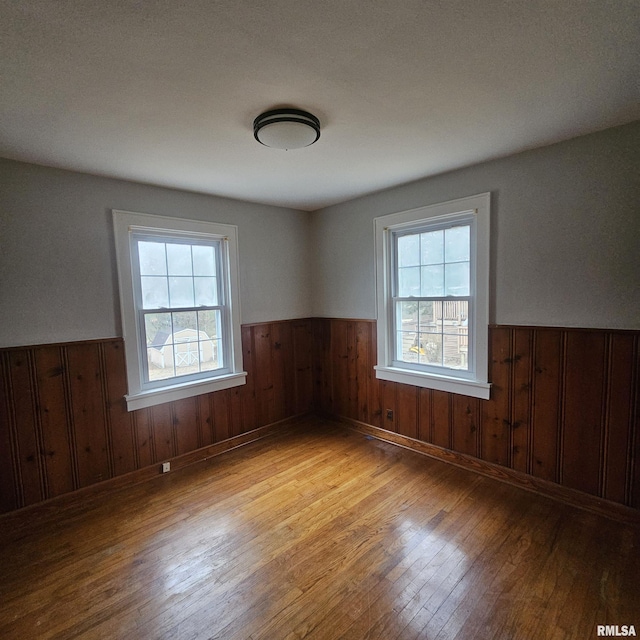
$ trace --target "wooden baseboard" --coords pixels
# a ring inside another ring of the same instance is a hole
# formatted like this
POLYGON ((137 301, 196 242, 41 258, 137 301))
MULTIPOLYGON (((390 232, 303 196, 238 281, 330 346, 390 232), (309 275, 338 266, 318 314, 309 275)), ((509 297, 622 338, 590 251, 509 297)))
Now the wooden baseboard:
POLYGON ((628 524, 640 525, 640 511, 633 508, 594 496, 545 480, 464 454, 443 448, 349 418, 340 416, 327 416, 327 418, 338 422, 358 432, 386 442, 394 444, 459 467, 515 486, 572 506, 628 524))
POLYGON ((67 502, 74 502, 81 498, 86 499, 93 498, 147 481, 161 475, 168 475, 191 465, 202 462, 226 452, 272 435, 285 433, 304 417, 310 414, 304 413, 275 422, 207 446, 119 476, 51 498, 47 500, 29 505, 19 509, 0 514, 0 521, 18 513, 22 514, 31 509, 57 509, 67 502), (162 474, 162 462, 171 462, 171 471, 166 474, 162 474))

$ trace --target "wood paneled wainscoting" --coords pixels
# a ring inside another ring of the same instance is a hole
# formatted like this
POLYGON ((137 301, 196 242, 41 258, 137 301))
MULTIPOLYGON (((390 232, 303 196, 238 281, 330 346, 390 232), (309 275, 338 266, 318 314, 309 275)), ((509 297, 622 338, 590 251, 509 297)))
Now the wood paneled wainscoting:
POLYGON ((257 429, 312 410, 313 395, 312 359, 312 321, 308 319, 242 326, 244 368, 248 372, 247 385, 128 413, 125 406, 126 378, 123 341, 118 338, 84 342, 4 349, 0 351, 0 511, 6 512, 138 470, 148 469, 150 476, 158 473, 157 463, 179 457, 177 463, 194 461, 214 452, 259 437, 257 429))
POLYGON ((346 419, 361 427, 372 426, 374 435, 427 452, 436 452, 442 458, 455 462, 457 454, 466 467, 482 460, 499 476, 501 468, 512 470, 514 476, 531 478, 531 488, 551 483, 623 505, 640 508, 640 435, 639 430, 640 332, 495 326, 490 328, 490 361, 491 399, 487 401, 375 379, 373 367, 376 362, 376 323, 368 320, 315 319, 314 324, 315 363, 315 405, 325 415, 346 419))

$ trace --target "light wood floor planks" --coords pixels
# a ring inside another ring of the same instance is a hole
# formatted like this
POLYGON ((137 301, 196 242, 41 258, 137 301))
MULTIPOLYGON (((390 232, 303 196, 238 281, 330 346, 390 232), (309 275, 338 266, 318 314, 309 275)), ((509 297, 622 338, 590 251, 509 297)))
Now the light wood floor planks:
POLYGON ((420 639, 596 639, 596 624, 634 625, 640 635, 640 529, 587 513, 359 434, 317 418, 307 418, 282 435, 256 442, 200 464, 118 492, 90 498, 69 497, 0 518, 0 639, 105 638, 140 640, 149 638, 202 639, 420 639))

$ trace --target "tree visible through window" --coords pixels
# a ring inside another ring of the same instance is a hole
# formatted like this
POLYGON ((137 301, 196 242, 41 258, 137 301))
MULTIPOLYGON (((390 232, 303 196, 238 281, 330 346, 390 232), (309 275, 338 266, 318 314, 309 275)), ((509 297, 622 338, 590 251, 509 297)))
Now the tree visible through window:
POLYGON ((146 361, 145 380, 149 382, 217 370, 225 367, 222 314, 223 308, 223 293, 219 287, 219 242, 193 244, 175 239, 169 241, 133 235, 137 257, 137 276, 140 282, 139 321, 144 337, 146 361))
POLYGON ((240 331, 238 277, 237 228, 231 225, 114 211, 114 220, 129 393, 126 398, 130 410, 244 384, 246 375, 242 370, 242 355, 240 331))

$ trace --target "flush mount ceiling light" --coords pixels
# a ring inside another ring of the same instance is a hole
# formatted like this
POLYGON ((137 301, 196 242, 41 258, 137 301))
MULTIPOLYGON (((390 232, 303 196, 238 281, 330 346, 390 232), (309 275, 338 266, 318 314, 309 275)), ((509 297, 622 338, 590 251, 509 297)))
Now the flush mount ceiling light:
POLYGON ((294 149, 310 146, 320 138, 320 123, 317 117, 307 112, 296 109, 278 109, 264 112, 254 120, 253 126, 255 139, 264 146, 285 150, 294 149))

